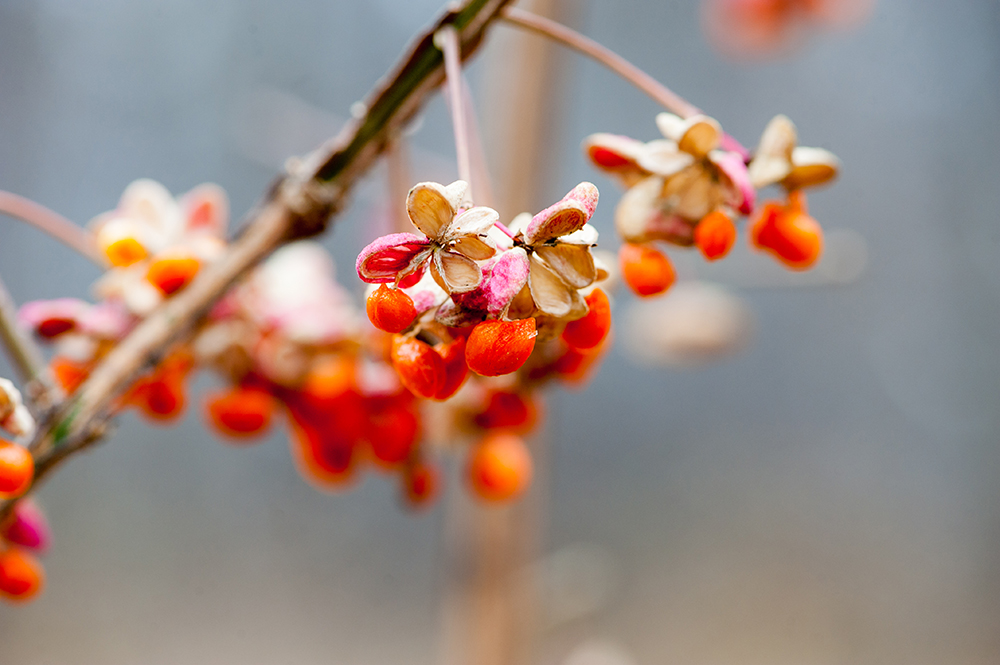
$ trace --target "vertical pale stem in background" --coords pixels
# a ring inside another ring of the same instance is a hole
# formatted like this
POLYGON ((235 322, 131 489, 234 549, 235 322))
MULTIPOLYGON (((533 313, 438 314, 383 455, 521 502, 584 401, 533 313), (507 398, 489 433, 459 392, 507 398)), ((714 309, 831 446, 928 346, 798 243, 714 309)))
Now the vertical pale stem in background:
POLYGON ((445 26, 435 34, 435 45, 443 52, 447 83, 447 95, 451 112, 454 131, 459 179, 469 183, 469 195, 474 198, 474 194, 469 151, 468 128, 462 90, 463 86, 462 70, 457 33, 452 26, 445 26))
MULTIPOLYGON (((535 463, 535 476, 530 493, 513 505, 491 506, 477 502, 464 486, 449 492, 447 521, 449 586, 445 610, 443 639, 444 661, 448 665, 521 665, 532 661, 537 641, 537 586, 528 565, 537 558, 548 493, 547 444, 543 434, 529 442, 535 463)), ((513 32, 497 34, 488 51, 483 124, 498 192, 495 204, 504 222, 520 211, 540 211, 554 195, 555 183, 537 175, 553 171, 546 157, 553 152, 553 130, 559 114, 557 77, 554 71, 556 51, 548 42, 513 32)), ((559 19, 566 19, 567 0, 537 0, 522 3, 528 9, 559 19)))
POLYGON ((392 233, 407 232, 413 232, 414 228, 408 217, 405 204, 409 189, 412 185, 410 169, 408 143, 404 135, 400 135, 390 142, 386 151, 387 183, 390 219, 392 233))

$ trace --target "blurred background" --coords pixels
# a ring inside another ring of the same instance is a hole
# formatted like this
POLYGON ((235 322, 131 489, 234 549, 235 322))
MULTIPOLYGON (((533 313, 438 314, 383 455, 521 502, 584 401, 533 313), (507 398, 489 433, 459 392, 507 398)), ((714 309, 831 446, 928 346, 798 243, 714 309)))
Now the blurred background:
MULTIPOLYGON (((845 162, 840 181, 810 198, 811 211, 829 232, 831 251, 816 272, 792 276, 742 245, 718 268, 674 251, 681 280, 699 280, 690 308, 722 307, 740 334, 714 362, 633 353, 627 322, 655 317, 672 295, 644 315, 624 292, 616 300, 617 344, 585 392, 548 394, 543 477, 531 504, 540 524, 533 555, 525 567, 537 593, 531 623, 532 663, 579 665, 991 664, 1000 661, 1000 282, 1000 129, 1000 5, 993 0, 880 0, 869 20, 855 30, 817 34, 781 59, 740 61, 714 51, 701 26, 698 3, 688 1, 591 0, 546 4, 574 26, 625 56, 719 119, 729 132, 752 147, 770 116, 783 111, 797 123, 802 144, 828 147, 845 162)), ((25 607, 0 606, 0 661, 5 664, 252 663, 431 664, 446 658, 450 621, 446 603, 456 572, 450 551, 451 511, 467 499, 453 468, 445 501, 420 516, 401 509, 395 484, 373 473, 347 494, 325 495, 310 488, 295 473, 281 431, 262 445, 241 450, 212 439, 194 402, 181 427, 162 430, 125 415, 115 438, 68 464, 39 494, 57 538, 46 562, 48 589, 25 607)), ((123 188, 137 176, 158 179, 176 194, 211 180, 227 189, 237 218, 251 206, 290 155, 304 153, 331 134, 439 8, 438 0, 306 1, 0 0, 0 187, 36 200, 81 223, 114 207, 123 188)), ((578 142, 598 130, 656 139, 655 104, 597 65, 560 50, 545 55, 555 74, 538 144, 539 166, 529 171, 536 211, 587 178, 603 191, 596 222, 608 249, 617 245, 610 219, 621 191, 587 166, 578 142)), ((16 300, 87 295, 98 270, 34 230, 5 218, 0 220, 0 270, 16 300)), ((500 160, 496 127, 525 112, 502 88, 505 63, 539 43, 502 25, 469 72, 491 158, 500 160)), ((352 258, 385 224, 384 173, 374 172, 323 243, 334 252, 343 282, 360 295, 352 258)), ((414 180, 451 180, 455 172, 450 121, 441 98, 430 104, 411 135, 414 180)))

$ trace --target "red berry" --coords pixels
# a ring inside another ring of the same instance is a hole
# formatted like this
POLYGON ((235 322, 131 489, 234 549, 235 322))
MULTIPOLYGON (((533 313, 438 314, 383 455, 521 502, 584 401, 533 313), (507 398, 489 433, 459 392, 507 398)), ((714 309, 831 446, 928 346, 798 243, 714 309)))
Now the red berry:
POLYGON ((669 289, 676 279, 676 275, 672 265, 666 255, 649 245, 641 245, 626 243, 621 246, 619 253, 624 280, 637 295, 644 297, 658 295, 669 289))
POLYGON ((16 547, 12 547, 0 553, 0 594, 7 599, 20 602, 29 600, 38 594, 44 584, 44 570, 36 558, 30 554, 16 547))
POLYGON ((529 318, 512 321, 488 320, 478 324, 470 334, 466 347, 466 361, 470 369, 483 376, 498 376, 514 372, 522 366, 531 354, 537 335, 535 318, 529 318))
POLYGON ((368 298, 366 308, 369 319, 376 328, 391 333, 399 333, 405 331, 413 322, 417 314, 413 301, 405 292, 397 288, 390 288, 382 283, 368 298))
POLYGON ((481 498, 490 501, 505 501, 520 495, 529 485, 533 470, 532 459, 522 438, 513 434, 501 433, 488 434, 480 443, 475 445, 471 453, 467 469, 469 480, 475 493, 481 498))
POLYGON ((729 252, 736 240, 737 230, 731 219, 720 210, 716 210, 703 217, 694 229, 694 241, 706 259, 712 261, 722 258, 729 252))
POLYGON ((611 320, 610 303, 606 295, 601 289, 595 288, 586 298, 588 313, 583 317, 567 324, 562 336, 564 341, 571 347, 582 349, 589 349, 597 346, 605 339, 611 328, 611 320))

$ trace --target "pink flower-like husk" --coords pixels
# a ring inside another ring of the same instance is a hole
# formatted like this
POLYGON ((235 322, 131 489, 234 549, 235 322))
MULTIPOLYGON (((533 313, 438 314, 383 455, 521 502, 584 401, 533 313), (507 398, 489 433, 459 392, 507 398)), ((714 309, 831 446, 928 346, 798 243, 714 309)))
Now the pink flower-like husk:
POLYGON ((587 181, 578 185, 558 202, 535 215, 525 230, 525 240, 530 244, 573 233, 583 227, 595 212, 599 196, 597 187, 587 181))
POLYGON ((522 249, 518 248, 504 252, 483 265, 483 280, 479 287, 467 293, 461 294, 453 294, 452 300, 445 302, 438 311, 436 318, 443 323, 456 326, 480 321, 485 318, 501 314, 527 282, 530 266, 526 252, 522 249))
POLYGON ((394 282, 400 272, 406 270, 411 264, 416 256, 430 247, 433 243, 428 238, 411 233, 397 233, 378 238, 361 251, 356 262, 356 270, 361 280, 368 283, 385 283, 394 282))
POLYGON ((11 514, 0 532, 0 537, 13 544, 44 553, 51 541, 51 531, 44 513, 31 499, 22 499, 15 504, 11 514))
POLYGON ((724 175, 729 178, 738 193, 738 198, 730 203, 743 214, 750 214, 755 206, 756 191, 752 184, 745 164, 742 157, 738 153, 726 151, 719 155, 713 155, 712 160, 724 175))
POLYGON ((80 331, 93 337, 112 340, 122 338, 134 324, 135 320, 119 301, 101 302, 91 307, 80 316, 78 323, 80 331))
POLYGON ((69 322, 73 324, 66 332, 79 326, 81 318, 87 313, 92 305, 82 300, 74 298, 57 298, 59 299, 31 301, 23 304, 18 311, 18 319, 22 326, 37 332, 40 326, 46 322, 56 320, 69 322))

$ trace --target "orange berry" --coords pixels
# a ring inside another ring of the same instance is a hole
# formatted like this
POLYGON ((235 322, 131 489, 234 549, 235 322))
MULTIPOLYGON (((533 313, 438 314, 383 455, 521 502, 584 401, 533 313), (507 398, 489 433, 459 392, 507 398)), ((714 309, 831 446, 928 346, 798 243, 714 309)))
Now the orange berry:
POLYGON ((192 280, 199 270, 200 264, 197 258, 184 254, 172 254, 157 259, 152 262, 147 271, 147 280, 155 286, 165 295, 171 295, 186 286, 192 280))
POLYGON ((236 438, 249 438, 265 433, 270 425, 275 407, 275 399, 269 392, 261 388, 241 386, 218 392, 209 396, 205 404, 207 416, 218 433, 236 438))
POLYGON ((466 346, 466 359, 469 369, 483 376, 498 376, 514 372, 522 366, 533 351, 537 335, 535 318, 528 318, 512 321, 490 320, 480 323, 471 331, 466 346))
POLYGON ((473 419, 476 425, 484 429, 506 429, 521 432, 531 431, 538 419, 538 406, 530 394, 524 394, 498 390, 490 393, 488 403, 485 409, 475 415, 473 419))
POLYGON ((703 217, 694 229, 694 241, 707 261, 712 261, 722 258, 730 251, 736 240, 737 230, 731 218, 720 210, 716 210, 703 217))
POLYGON ((133 386, 126 397, 127 402, 137 407, 144 416, 153 421, 170 422, 182 414, 186 404, 183 381, 183 375, 168 373, 159 370, 151 376, 142 377, 133 386))
POLYGON ((415 338, 398 335, 394 338, 391 353, 391 360, 404 386, 416 395, 427 398, 434 398, 441 390, 445 382, 446 374, 445 363, 439 354, 428 344, 415 338))
POLYGON ((439 486, 439 474, 436 468, 423 462, 419 462, 406 470, 403 479, 407 501, 414 508, 421 507, 429 503, 437 495, 439 486))
POLYGON ((0 595, 10 600, 19 601, 26 601, 37 595, 44 585, 44 570, 36 558, 15 546, 0 553, 0 595))
POLYGON ((794 270, 806 270, 814 265, 822 253, 823 243, 822 227, 805 212, 804 196, 792 192, 788 206, 783 206, 774 202, 767 202, 756 218, 751 229, 751 241, 754 247, 768 252, 787 267, 794 270))
POLYGON ((29 489, 34 473, 34 459, 30 452, 24 447, 12 442, 0 439, 0 499, 10 499, 19 497, 29 489))
POLYGON ((626 243, 621 246, 619 253, 624 280, 637 295, 644 297, 658 295, 669 289, 676 279, 676 275, 672 265, 667 256, 650 245, 642 245, 626 243))
POLYGON ((136 238, 130 236, 126 236, 114 240, 103 248, 106 257, 111 265, 115 267, 126 267, 134 264, 143 259, 148 255, 146 249, 136 238))
POLYGON ((442 343, 435 345, 435 349, 444 362, 445 376, 440 388, 435 395, 436 400, 445 400, 455 394, 464 383, 468 376, 468 366, 466 360, 466 338, 458 337, 449 343, 442 343))
POLYGON ((332 427, 320 428, 304 421, 293 419, 289 442, 293 459, 301 476, 315 486, 324 490, 334 490, 342 487, 353 479, 356 462, 354 443, 332 427))
POLYGON ((490 501, 503 501, 511 499, 522 493, 530 483, 533 467, 531 456, 523 440, 519 436, 505 433, 496 433, 488 435, 472 449, 468 465, 468 477, 474 491, 480 498, 490 501))
POLYGON ((567 324, 562 335, 563 340, 571 347, 582 349, 589 349, 597 346, 605 339, 611 327, 611 320, 610 303, 606 294, 600 288, 595 288, 586 298, 588 313, 583 317, 567 324))
POLYGON ((374 409, 370 414, 367 429, 367 436, 374 456, 380 461, 390 465, 397 464, 407 459, 413 446, 417 440, 420 425, 419 420, 413 408, 397 401, 381 408, 374 409))
POLYGON ((72 394, 85 380, 89 376, 90 367, 89 363, 78 362, 61 356, 54 356, 50 363, 50 368, 56 380, 67 394, 72 394))
POLYGON ((413 302, 409 295, 397 288, 389 288, 384 283, 368 297, 366 308, 369 319, 376 328, 391 333, 400 333, 410 327, 416 317, 417 313, 413 302))

